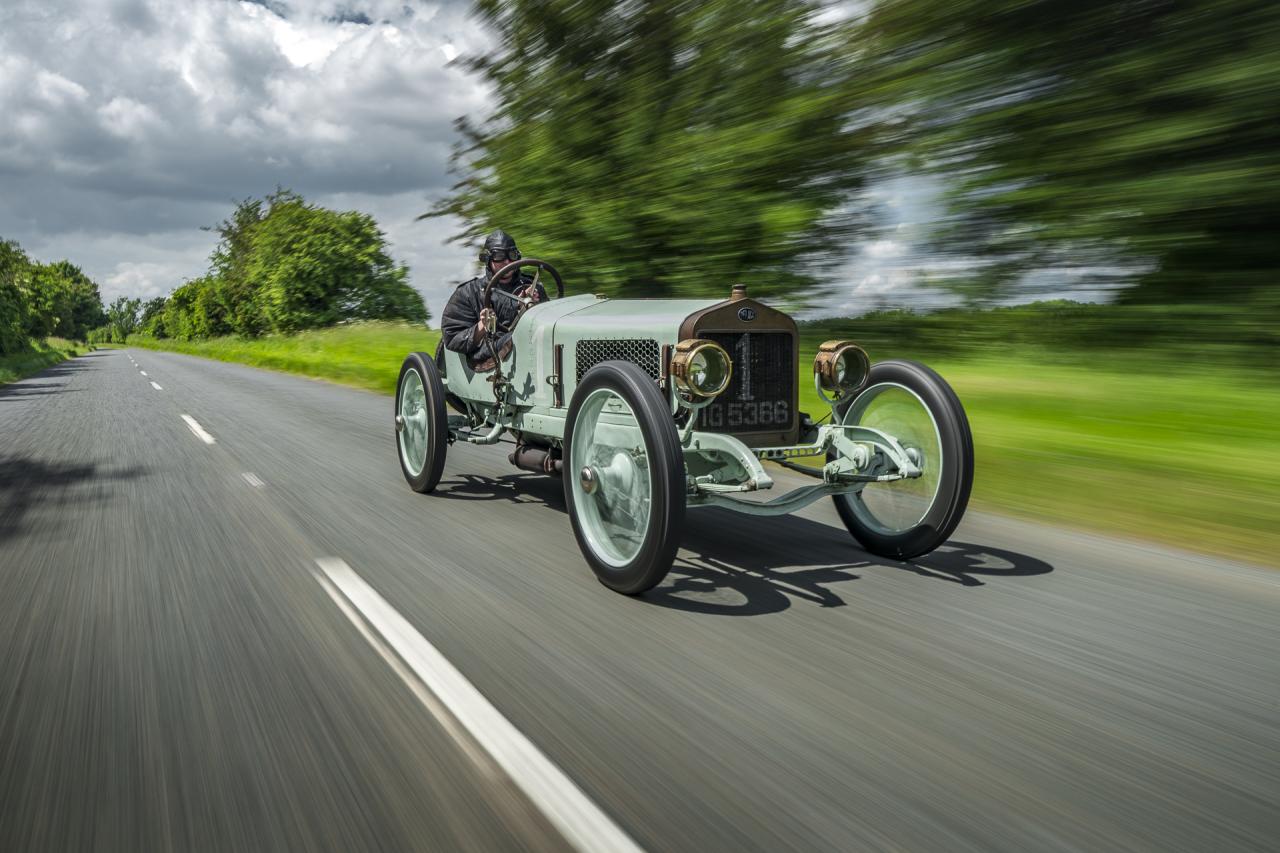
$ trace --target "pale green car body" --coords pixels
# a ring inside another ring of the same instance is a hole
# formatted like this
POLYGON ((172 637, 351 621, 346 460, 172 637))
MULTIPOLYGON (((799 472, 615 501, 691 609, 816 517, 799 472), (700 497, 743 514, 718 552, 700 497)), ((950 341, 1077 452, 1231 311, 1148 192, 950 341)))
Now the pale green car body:
POLYGON ((963 515, 972 481, 972 440, 960 400, 942 378, 922 364, 891 360, 874 364, 853 341, 826 341, 812 357, 815 388, 829 410, 816 420, 798 410, 803 359, 796 322, 784 313, 748 297, 740 284, 727 299, 615 299, 583 294, 536 303, 495 288, 507 271, 533 265, 551 274, 563 293, 559 273, 543 261, 521 258, 494 272, 481 297, 486 307, 496 298, 519 300, 515 324, 505 336, 489 325, 479 352, 466 357, 442 347, 435 358, 410 352, 402 365, 396 400, 395 425, 402 472, 413 491, 431 493, 441 480, 448 444, 514 444, 508 460, 519 469, 562 477, 568 514, 582 553, 600 581, 620 593, 639 594, 661 582, 675 559, 688 507, 718 506, 756 515, 781 515, 828 496, 853 537, 870 553, 904 560, 927 553, 945 541, 963 515), (773 497, 778 467, 803 475, 807 480, 773 497))
MULTIPOLYGON (((450 414, 451 438, 479 444, 492 443, 507 431, 559 446, 565 438, 568 408, 580 378, 579 342, 653 340, 660 358, 679 342, 681 326, 690 316, 722 304, 726 300, 688 299, 612 299, 589 295, 575 295, 535 305, 526 311, 512 333, 511 352, 500 363, 507 385, 501 407, 495 399, 491 373, 471 370, 464 357, 448 349, 443 352, 444 382, 449 394, 465 402, 468 415, 450 414), (556 347, 562 347, 559 365, 556 360, 556 347)), ((693 418, 680 432, 686 468, 688 506, 718 505, 756 514, 780 514, 792 511, 822 497, 852 491, 869 482, 881 482, 919 476, 919 468, 894 437, 864 426, 802 422, 799 434, 802 440, 793 444, 752 447, 728 432, 697 429, 693 418), (819 468, 789 464, 819 480, 769 501, 751 500, 746 493, 772 489, 774 482, 762 463, 767 460, 783 461, 829 454, 831 461, 819 468)), ((681 413, 682 399, 661 362, 657 379, 675 417, 681 413)), ((758 311, 771 310, 749 299, 745 302, 758 311)))

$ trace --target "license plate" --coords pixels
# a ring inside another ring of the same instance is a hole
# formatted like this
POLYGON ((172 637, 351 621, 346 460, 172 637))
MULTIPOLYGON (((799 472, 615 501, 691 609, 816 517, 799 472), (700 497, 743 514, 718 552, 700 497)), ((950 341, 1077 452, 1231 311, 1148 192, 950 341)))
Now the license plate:
POLYGON ((790 402, 785 400, 757 401, 716 402, 701 410, 697 427, 706 430, 730 430, 749 427, 770 428, 787 428, 791 421, 790 402))

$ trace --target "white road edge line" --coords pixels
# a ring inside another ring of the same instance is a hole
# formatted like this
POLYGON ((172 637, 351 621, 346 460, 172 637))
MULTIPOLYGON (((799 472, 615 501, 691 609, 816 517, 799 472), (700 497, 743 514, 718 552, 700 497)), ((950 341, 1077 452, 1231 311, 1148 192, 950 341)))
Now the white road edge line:
MULTIPOLYGON (((461 724, 573 847, 580 851, 641 851, 637 844, 503 715, 433 646, 340 558, 326 557, 315 560, 325 575, 315 575, 348 618, 372 642, 359 617, 375 630, 448 711, 461 724), (347 608, 340 596, 351 605, 347 608)), ((423 702, 451 730, 434 703, 423 702)))
POLYGON ((154 381, 149 382, 155 390, 159 391, 163 390, 161 386, 154 381))
POLYGON ((252 472, 244 472, 242 475, 243 479, 250 485, 255 488, 261 488, 266 484, 257 475, 252 472))
POLYGON ((198 437, 207 444, 211 445, 215 443, 214 437, 210 434, 193 418, 190 415, 184 414, 180 416, 186 423, 190 430, 198 437))

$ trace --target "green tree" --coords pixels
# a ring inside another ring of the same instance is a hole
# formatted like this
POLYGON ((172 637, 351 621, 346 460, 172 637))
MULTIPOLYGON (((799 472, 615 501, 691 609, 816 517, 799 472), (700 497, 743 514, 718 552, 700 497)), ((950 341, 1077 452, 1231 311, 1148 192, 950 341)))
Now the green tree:
POLYGON ((47 264, 31 263, 20 277, 19 288, 23 293, 26 308, 25 333, 32 338, 41 338, 52 335, 81 340, 90 329, 99 326, 106 320, 97 285, 75 265, 66 260, 47 264))
POLYGON ((100 326, 107 320, 98 285, 76 265, 65 259, 49 265, 53 274, 62 281, 61 287, 65 290, 69 312, 68 316, 62 319, 54 333, 67 338, 82 339, 90 329, 100 326))
POLYGON ((212 227, 220 239, 211 256, 210 273, 216 281, 215 289, 216 297, 223 306, 226 322, 235 333, 247 336, 259 335, 267 326, 258 297, 258 283, 250 278, 249 268, 253 257, 253 237, 268 208, 264 200, 249 198, 239 203, 231 217, 212 227))
POLYGON ((420 294, 407 283, 408 269, 394 262, 388 253, 386 239, 371 216, 354 211, 340 212, 307 203, 301 196, 283 188, 264 198, 242 200, 229 218, 208 229, 220 235, 205 276, 182 284, 165 300, 152 300, 142 310, 140 329, 150 335, 183 339, 210 337, 232 333, 251 337, 267 331, 285 332, 330 325, 349 319, 405 319, 425 323, 430 316, 420 294))
POLYGON ((555 261, 578 290, 643 295, 721 295, 732 281, 749 281, 756 295, 777 295, 795 305, 812 298, 821 266, 843 256, 860 222, 842 209, 863 181, 868 156, 850 97, 854 65, 841 29, 817 23, 818 4, 794 0, 478 0, 479 19, 502 40, 493 54, 471 61, 495 92, 492 112, 481 124, 459 121, 464 138, 454 157, 463 180, 427 216, 454 215, 466 226, 454 239, 470 240, 497 226, 512 231, 527 252, 555 261))
POLYGON ((31 266, 30 259, 17 243, 9 240, 0 240, 0 355, 18 352, 30 345, 26 330, 28 309, 23 286, 31 266))
POLYGON ((106 314, 110 341, 117 343, 122 343, 138 328, 139 312, 142 304, 140 299, 132 299, 122 296, 114 300, 108 308, 106 314))
POLYGON ((163 315, 164 326, 169 336, 181 340, 189 340, 195 336, 192 309, 199 286, 196 282, 187 282, 174 290, 167 299, 163 315))
POLYGON ((951 182, 949 227, 939 234, 942 248, 988 258, 987 288, 1012 281, 1028 270, 1062 260, 1146 266, 1126 299, 1167 303, 1212 300, 1280 305, 1273 280, 1276 254, 1273 222, 1280 220, 1280 89, 1280 5, 1256 0, 1089 0, 1068 4, 1046 0, 961 0, 945 4, 916 0, 882 0, 852 27, 866 54, 867 72, 858 83, 896 122, 879 123, 886 146, 911 156, 914 165, 944 172, 951 182))
POLYGON ((306 203, 302 197, 285 189, 267 197, 265 214, 250 227, 248 261, 245 267, 246 290, 250 293, 269 329, 284 332, 330 325, 345 319, 406 319, 425 323, 429 315, 421 296, 409 286, 407 267, 395 264, 387 251, 385 237, 371 216, 354 211, 338 212, 306 203))
POLYGON ((138 328, 143 333, 158 338, 169 337, 164 326, 164 311, 166 303, 166 298, 162 296, 148 300, 142 305, 138 328))
POLYGON ((32 265, 25 282, 27 311, 26 330, 29 337, 39 339, 55 334, 61 334, 70 327, 74 326, 74 313, 75 303, 70 282, 62 276, 56 265, 36 263, 32 265))

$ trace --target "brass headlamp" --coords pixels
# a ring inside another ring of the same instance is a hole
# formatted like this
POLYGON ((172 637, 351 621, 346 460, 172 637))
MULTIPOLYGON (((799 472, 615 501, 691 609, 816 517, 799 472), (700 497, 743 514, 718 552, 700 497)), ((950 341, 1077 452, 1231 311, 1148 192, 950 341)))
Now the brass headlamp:
POLYGON ((675 346, 670 367, 670 375, 680 391, 695 399, 710 399, 720 394, 728 387, 732 374, 732 362, 728 353, 718 344, 710 340, 693 338, 682 341, 675 346))
POLYGON ((842 397, 860 389, 866 383, 870 369, 870 359, 861 347, 849 341, 834 340, 821 344, 814 362, 814 371, 820 386, 825 392, 842 397))

